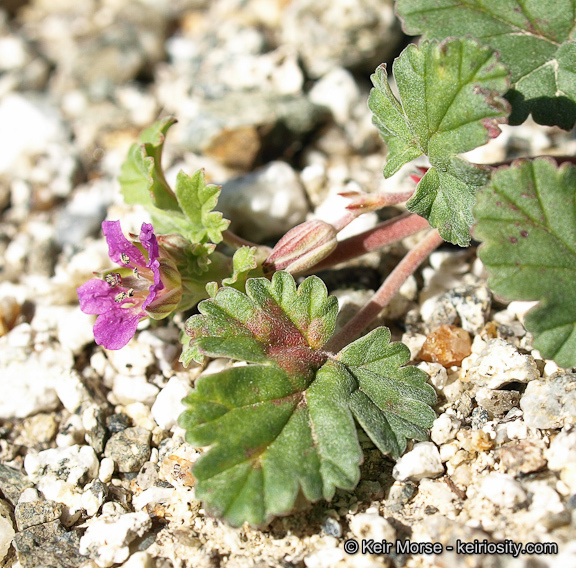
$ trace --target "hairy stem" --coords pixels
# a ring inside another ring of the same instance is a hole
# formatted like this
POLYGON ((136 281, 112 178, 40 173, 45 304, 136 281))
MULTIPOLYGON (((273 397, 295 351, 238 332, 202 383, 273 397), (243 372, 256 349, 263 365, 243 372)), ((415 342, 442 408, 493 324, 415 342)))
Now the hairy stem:
POLYGON ((436 229, 428 234, 416 247, 409 252, 389 275, 368 303, 335 335, 329 341, 322 350, 335 353, 356 339, 360 334, 378 315, 381 311, 390 301, 407 279, 429 255, 433 251, 444 241, 436 229))
POLYGON ((340 242, 335 250, 326 258, 310 269, 306 273, 316 272, 333 266, 395 242, 429 227, 428 221, 414 213, 406 213, 395 218, 384 222, 369 230, 340 242))

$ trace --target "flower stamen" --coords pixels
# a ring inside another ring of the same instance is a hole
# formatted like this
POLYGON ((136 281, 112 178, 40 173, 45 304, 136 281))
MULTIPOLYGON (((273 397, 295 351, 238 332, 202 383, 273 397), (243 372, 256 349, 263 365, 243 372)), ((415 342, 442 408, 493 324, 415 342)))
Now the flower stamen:
POLYGON ((121 284, 122 281, 119 273, 108 273, 104 278, 111 288, 113 288, 121 284))
POLYGON ((128 255, 124 253, 120 253, 120 258, 123 264, 128 265, 130 264, 130 259, 128 255))

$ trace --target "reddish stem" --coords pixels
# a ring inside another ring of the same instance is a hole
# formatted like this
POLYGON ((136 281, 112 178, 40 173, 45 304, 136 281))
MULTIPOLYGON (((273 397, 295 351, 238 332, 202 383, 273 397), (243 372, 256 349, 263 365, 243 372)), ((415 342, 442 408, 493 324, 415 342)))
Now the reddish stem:
POLYGON ((315 272, 328 268, 395 242, 429 227, 428 221, 414 213, 406 213, 384 222, 369 230, 340 242, 335 250, 326 258, 305 273, 315 272))
POLYGON ((235 249, 241 248, 242 246, 255 247, 258 249, 265 250, 268 255, 272 249, 263 245, 259 245, 240 237, 228 229, 222 232, 223 242, 229 246, 235 249))
POLYGON ((392 193, 376 193, 372 194, 352 192, 343 192, 338 195, 352 199, 350 203, 347 207, 347 213, 340 219, 332 224, 339 232, 356 218, 365 213, 378 210, 388 206, 399 204, 408 201, 414 193, 414 189, 409 191, 392 193))
POLYGON ((402 260, 388 276, 369 302, 335 335, 328 342, 322 349, 334 354, 357 338, 364 329, 378 316, 381 311, 390 301, 406 280, 430 254, 434 250, 444 241, 436 229, 428 234, 415 248, 408 252, 402 260))

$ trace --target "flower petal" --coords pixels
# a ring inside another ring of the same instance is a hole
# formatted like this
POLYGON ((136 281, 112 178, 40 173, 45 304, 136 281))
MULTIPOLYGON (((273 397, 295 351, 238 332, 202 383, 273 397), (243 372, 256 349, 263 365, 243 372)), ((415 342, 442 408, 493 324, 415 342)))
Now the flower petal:
POLYGON ((146 314, 139 309, 134 310, 118 308, 101 315, 98 317, 93 329, 96 343, 110 350, 117 350, 122 348, 131 340, 135 333, 138 324, 141 318, 146 317, 146 314))
POLYGON ((121 257, 122 254, 127 255, 130 260, 130 264, 134 266, 146 267, 146 260, 140 250, 125 237, 121 229, 120 221, 104 221, 102 224, 102 230, 107 242, 109 249, 109 257, 115 262, 120 265, 125 265, 121 257))
POLYGON ((141 307, 145 309, 155 300, 158 292, 164 288, 164 285, 161 280, 159 256, 159 247, 157 239, 153 231, 153 226, 143 222, 139 238, 141 243, 148 252, 149 260, 146 266, 152 270, 154 282, 150 287, 148 296, 141 307))
POLYGON ((118 306, 115 301, 115 296, 119 293, 119 288, 113 288, 103 280, 99 279, 91 279, 77 289, 81 311, 87 314, 102 314, 114 309, 118 306))

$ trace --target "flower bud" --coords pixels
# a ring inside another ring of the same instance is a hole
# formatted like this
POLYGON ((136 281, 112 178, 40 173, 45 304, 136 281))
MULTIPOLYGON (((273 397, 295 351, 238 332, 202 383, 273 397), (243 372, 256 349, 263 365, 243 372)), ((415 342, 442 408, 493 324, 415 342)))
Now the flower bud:
POLYGON ((278 242, 263 266, 264 270, 268 272, 274 270, 285 270, 292 273, 296 273, 311 268, 330 254, 337 247, 337 230, 331 225, 321 220, 313 220, 301 224, 288 231, 278 242))

